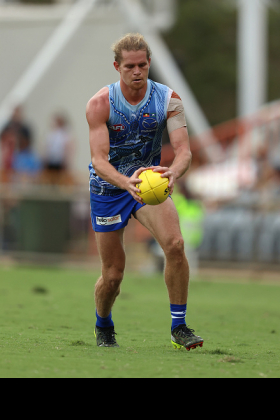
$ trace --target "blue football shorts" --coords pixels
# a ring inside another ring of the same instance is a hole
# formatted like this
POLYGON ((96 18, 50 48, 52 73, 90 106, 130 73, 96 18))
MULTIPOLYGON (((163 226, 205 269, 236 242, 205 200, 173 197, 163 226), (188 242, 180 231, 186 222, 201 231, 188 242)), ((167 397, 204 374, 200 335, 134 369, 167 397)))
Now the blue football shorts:
POLYGON ((118 230, 126 227, 130 218, 141 208, 145 205, 139 203, 126 191, 116 196, 102 196, 91 193, 90 195, 91 207, 91 217, 93 230, 96 232, 109 232, 118 230))

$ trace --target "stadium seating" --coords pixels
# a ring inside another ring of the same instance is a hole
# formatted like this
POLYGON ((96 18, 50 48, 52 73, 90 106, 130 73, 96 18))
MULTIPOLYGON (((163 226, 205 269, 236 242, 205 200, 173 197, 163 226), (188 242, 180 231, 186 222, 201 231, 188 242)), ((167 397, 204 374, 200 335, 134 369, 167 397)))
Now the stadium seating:
POLYGON ((252 262, 276 263, 280 261, 280 215, 276 213, 272 213, 262 214, 253 210, 233 208, 225 208, 213 213, 208 213, 205 218, 204 225, 204 238, 199 250, 199 256, 201 260, 252 262))

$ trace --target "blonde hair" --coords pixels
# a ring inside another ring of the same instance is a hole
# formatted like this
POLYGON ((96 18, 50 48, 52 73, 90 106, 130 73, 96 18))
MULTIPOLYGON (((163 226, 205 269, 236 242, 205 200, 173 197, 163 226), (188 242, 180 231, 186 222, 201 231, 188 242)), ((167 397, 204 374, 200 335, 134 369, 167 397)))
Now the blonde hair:
POLYGON ((147 52, 147 60, 149 60, 152 54, 152 53, 149 46, 142 35, 138 33, 128 33, 118 41, 112 45, 112 49, 115 55, 115 61, 119 64, 121 64, 122 58, 122 52, 123 50, 130 51, 136 51, 143 50, 147 52))

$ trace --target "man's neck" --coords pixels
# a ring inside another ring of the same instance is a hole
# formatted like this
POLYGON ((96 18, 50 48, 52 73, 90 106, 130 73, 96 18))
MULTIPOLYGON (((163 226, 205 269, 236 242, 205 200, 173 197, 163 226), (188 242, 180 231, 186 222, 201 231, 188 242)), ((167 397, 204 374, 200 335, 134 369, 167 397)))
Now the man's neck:
POLYGON ((138 90, 129 88, 123 81, 121 78, 120 83, 120 85, 123 95, 127 101, 128 102, 132 105, 137 105, 143 100, 145 96, 147 91, 148 83, 146 83, 144 87, 142 89, 138 90))

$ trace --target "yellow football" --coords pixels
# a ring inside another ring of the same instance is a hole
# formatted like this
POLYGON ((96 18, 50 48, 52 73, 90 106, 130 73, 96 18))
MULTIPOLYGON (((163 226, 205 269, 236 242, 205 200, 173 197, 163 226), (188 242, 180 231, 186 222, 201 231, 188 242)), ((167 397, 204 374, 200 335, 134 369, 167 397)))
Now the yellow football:
POLYGON ((142 198, 144 203, 150 205, 157 205, 164 202, 168 198, 170 190, 168 189, 169 179, 167 178, 162 178, 161 173, 157 172, 153 172, 153 170, 149 169, 140 174, 139 178, 143 182, 136 185, 142 192, 137 194, 142 198))

